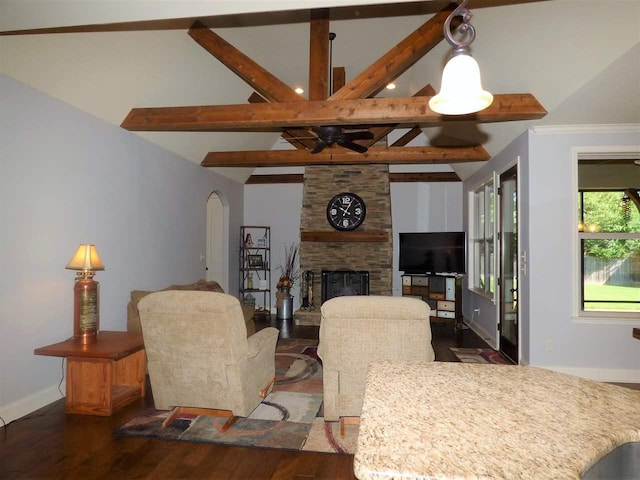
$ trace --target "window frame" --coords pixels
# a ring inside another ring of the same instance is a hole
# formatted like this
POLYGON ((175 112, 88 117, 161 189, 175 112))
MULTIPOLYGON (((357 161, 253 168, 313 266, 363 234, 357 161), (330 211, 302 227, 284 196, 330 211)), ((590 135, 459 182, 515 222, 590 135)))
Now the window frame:
POLYGON ((497 289, 496 274, 496 251, 497 229, 496 216, 497 212, 496 197, 496 177, 495 172, 492 177, 468 192, 469 206, 468 265, 469 277, 468 286, 469 290, 494 302, 496 298, 497 289), (480 207, 479 198, 482 198, 482 207, 480 207), (482 258, 482 265, 477 264, 482 258))
MULTIPOLYGON (((579 224, 583 228, 578 228, 579 272, 579 276, 578 280, 579 284, 579 306, 578 315, 582 317, 623 317, 637 318, 639 313, 616 310, 585 310, 584 307, 585 300, 584 295, 585 290, 584 275, 584 253, 583 240, 590 240, 618 239, 623 240, 636 240, 640 239, 640 233, 597 232, 585 231, 584 226, 583 218, 579 217, 579 224)), ((611 191, 611 189, 578 189, 577 195, 581 197, 588 192, 596 192, 611 191)), ((578 209, 582 214, 581 201, 577 201, 578 209)))
MULTIPOLYGON (((574 285, 573 292, 573 311, 572 320, 577 323, 606 324, 628 325, 637 323, 640 318, 639 313, 614 311, 585 311, 582 307, 583 294, 582 239, 595 238, 603 238, 599 233, 581 232, 577 228, 581 220, 579 216, 579 195, 580 189, 578 180, 579 160, 591 160, 640 158, 640 145, 632 146, 588 146, 572 147, 572 186, 571 203, 573 223, 572 234, 574 255, 573 270, 574 285)), ((638 235, 636 234, 621 234, 625 235, 638 235)))

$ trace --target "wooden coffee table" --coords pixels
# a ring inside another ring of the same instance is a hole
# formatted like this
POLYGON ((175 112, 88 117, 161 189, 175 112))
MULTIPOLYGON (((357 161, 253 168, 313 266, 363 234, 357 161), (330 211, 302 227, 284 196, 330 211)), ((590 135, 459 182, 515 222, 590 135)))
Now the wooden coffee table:
POLYGON ((34 354, 41 355, 63 357, 67 358, 66 375, 66 413, 92 415, 108 416, 118 409, 145 395, 146 359, 142 335, 128 332, 101 331, 98 336, 98 341, 93 344, 84 345, 77 343, 71 338, 62 342, 35 349, 34 354))

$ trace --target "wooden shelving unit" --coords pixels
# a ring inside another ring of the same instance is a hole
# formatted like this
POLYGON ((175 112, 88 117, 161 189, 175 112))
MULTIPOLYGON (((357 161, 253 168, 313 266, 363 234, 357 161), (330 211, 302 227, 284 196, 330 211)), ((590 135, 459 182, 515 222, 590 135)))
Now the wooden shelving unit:
POLYGON ((253 304, 256 315, 270 315, 271 305, 271 277, 270 273, 271 263, 271 243, 270 226, 240 226, 240 239, 241 245, 239 263, 240 278, 239 297, 245 306, 253 304))

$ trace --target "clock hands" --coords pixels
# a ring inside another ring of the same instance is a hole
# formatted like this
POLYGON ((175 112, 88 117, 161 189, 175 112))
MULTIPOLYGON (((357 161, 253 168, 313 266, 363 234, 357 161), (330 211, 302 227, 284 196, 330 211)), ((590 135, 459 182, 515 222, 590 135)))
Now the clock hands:
POLYGON ((344 215, 349 215, 349 209, 351 205, 352 204, 349 204, 346 209, 341 207, 338 208, 343 212, 344 215))
POLYGON ((346 208, 346 209, 339 206, 339 208, 343 213, 345 215, 350 215, 349 210, 353 202, 349 202, 346 208))

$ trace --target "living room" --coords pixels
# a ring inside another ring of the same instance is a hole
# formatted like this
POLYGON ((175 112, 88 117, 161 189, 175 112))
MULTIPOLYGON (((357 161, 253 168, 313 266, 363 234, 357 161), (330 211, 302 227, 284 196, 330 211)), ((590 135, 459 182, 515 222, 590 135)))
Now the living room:
MULTIPOLYGON (((116 56, 132 42, 139 42, 158 55, 149 32, 128 32, 32 36, 5 36, 0 38, 2 99, 0 139, 3 146, 1 189, 3 229, 1 291, 0 415, 8 422, 59 398, 60 362, 33 355, 33 349, 71 335, 73 273, 64 268, 79 243, 96 243, 106 268, 95 277, 101 283, 100 310, 102 330, 123 330, 129 291, 190 282, 205 276, 202 256, 206 250, 206 202, 212 192, 219 192, 228 211, 227 233, 229 260, 227 291, 237 292, 236 255, 241 224, 270 225, 273 233, 273 268, 280 264, 284 244, 299 240, 303 184, 244 185, 248 174, 299 173, 297 168, 230 172, 200 167, 202 147, 196 133, 189 134, 197 162, 184 160, 193 152, 175 153, 166 146, 173 141, 170 133, 135 135, 118 127, 127 111, 113 98, 114 109, 101 118, 91 104, 111 95, 109 69, 118 70, 116 56), (100 50, 112 42, 111 56, 89 59, 93 47, 100 50), (54 52, 59 72, 41 58, 54 52), (82 100, 71 99, 74 89, 82 100), (86 52, 76 50, 84 43, 86 52)), ((492 176, 520 163, 522 251, 527 252, 528 270, 521 284, 521 361, 602 380, 639 382, 640 349, 630 333, 640 318, 582 322, 574 316, 575 276, 573 209, 575 159, 571 149, 599 147, 603 155, 621 151, 636 155, 640 144, 638 95, 619 95, 637 82, 640 48, 637 32, 640 13, 635 2, 620 2, 620 9, 585 1, 577 12, 571 2, 556 1, 482 8, 475 11, 479 36, 473 51, 495 92, 533 91, 550 113, 542 122, 515 122, 482 127, 498 143, 492 159, 478 170, 459 167, 462 182, 391 184, 393 235, 403 231, 447 231, 468 230, 468 194, 492 176), (547 38, 530 39, 535 60, 511 75, 504 65, 499 73, 490 73, 486 51, 498 52, 500 45, 533 34, 510 30, 499 37, 485 33, 521 24, 524 17, 549 29, 547 38), (557 69, 558 84, 547 80, 544 98, 525 77, 534 70, 557 69), (580 46, 563 43, 568 39, 581 38, 580 46), (538 58, 549 58, 548 68, 536 63, 538 58), (616 101, 599 94, 610 91, 616 101)), ((128 108, 159 102, 149 97, 155 88, 189 90, 178 78, 160 87, 156 70, 140 68, 121 75, 118 91, 128 108), (134 75, 149 75, 127 94, 134 75)), ((497 305, 485 297, 465 291, 464 316, 491 344, 496 342, 497 305)), ((259 142, 264 149, 279 143, 274 134, 251 133, 205 134, 217 149, 243 149, 247 142, 259 142)), ((216 73, 216 92, 205 101, 219 104, 227 96, 244 103, 250 90, 222 67, 216 73)), ((423 19, 399 18, 398 39, 423 19)), ((393 295, 400 293, 400 273, 394 266, 393 295)), ((452 166, 422 166, 421 171, 453 171, 452 166)), ((293 24, 291 34, 306 35, 306 25, 293 24)), ((178 33, 172 31, 159 34, 171 45, 178 33)), ((343 27, 338 38, 349 38, 349 28, 343 27)), ((266 27, 254 27, 254 42, 266 27)), ((359 38, 370 38, 373 33, 358 31, 359 38)), ((190 67, 182 64, 171 68, 188 72, 190 67)), ((198 52, 200 62, 210 61, 203 52, 198 52)), ((144 66, 140 57, 129 60, 144 66)))

